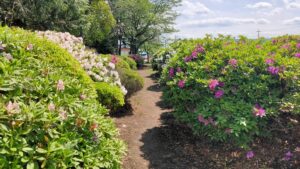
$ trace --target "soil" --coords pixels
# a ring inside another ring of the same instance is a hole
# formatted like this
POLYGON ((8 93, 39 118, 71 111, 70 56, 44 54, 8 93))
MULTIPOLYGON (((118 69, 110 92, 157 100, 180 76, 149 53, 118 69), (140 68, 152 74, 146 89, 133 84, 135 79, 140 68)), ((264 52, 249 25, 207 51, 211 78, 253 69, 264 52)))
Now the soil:
POLYGON ((193 136, 192 131, 184 125, 177 122, 172 114, 172 110, 164 107, 161 100, 162 92, 155 74, 149 67, 139 71, 140 75, 145 79, 145 87, 135 95, 130 98, 129 102, 125 107, 127 111, 121 111, 114 115, 115 121, 120 130, 121 138, 127 143, 128 147, 127 155, 124 159, 122 168, 127 169, 221 169, 227 168, 234 169, 300 169, 300 121, 299 117, 292 118, 289 116, 280 117, 281 122, 271 124, 273 130, 272 137, 264 138, 256 138, 254 142, 250 145, 250 149, 254 152, 254 157, 250 159, 246 158, 247 150, 239 148, 233 144, 213 142, 204 136, 193 136), (291 125, 291 121, 296 124, 293 128, 284 130, 278 128, 285 126, 291 125), (293 155, 290 160, 284 160, 285 155, 289 150, 293 155))

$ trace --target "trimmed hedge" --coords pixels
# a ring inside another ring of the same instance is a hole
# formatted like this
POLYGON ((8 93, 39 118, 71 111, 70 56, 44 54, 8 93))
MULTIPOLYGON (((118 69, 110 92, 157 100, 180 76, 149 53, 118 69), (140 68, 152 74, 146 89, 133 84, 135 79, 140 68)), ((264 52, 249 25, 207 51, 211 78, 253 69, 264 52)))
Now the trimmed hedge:
POLYGON ((121 90, 117 86, 113 86, 107 83, 103 82, 96 82, 95 85, 96 90, 98 94, 98 99, 100 103, 104 105, 112 111, 114 111, 121 107, 125 104, 124 97, 124 96, 121 90))
POLYGON ((121 56, 122 59, 129 64, 130 68, 133 70, 137 70, 137 64, 134 59, 131 58, 126 56, 121 56))
POLYGON ((0 168, 10 168, 14 169, 29 168, 120 168, 121 157, 124 153, 124 143, 117 138, 118 132, 115 127, 113 122, 105 116, 108 112, 105 108, 100 105, 97 100, 97 94, 92 81, 79 64, 69 53, 55 44, 44 39, 37 38, 34 33, 27 32, 23 30, 14 28, 0 27, 0 142, 0 168))
POLYGON ((175 55, 164 69, 161 80, 162 84, 166 85, 164 92, 164 99, 174 107, 176 118, 185 123, 193 129, 195 133, 205 135, 213 140, 224 141, 233 140, 240 145, 246 146, 256 136, 267 136, 269 124, 274 119, 280 116, 299 115, 300 71, 300 36, 290 36, 269 40, 262 39, 256 40, 249 40, 242 37, 238 42, 229 37, 221 37, 215 38, 207 37, 203 39, 191 40, 186 40, 179 44, 175 55))

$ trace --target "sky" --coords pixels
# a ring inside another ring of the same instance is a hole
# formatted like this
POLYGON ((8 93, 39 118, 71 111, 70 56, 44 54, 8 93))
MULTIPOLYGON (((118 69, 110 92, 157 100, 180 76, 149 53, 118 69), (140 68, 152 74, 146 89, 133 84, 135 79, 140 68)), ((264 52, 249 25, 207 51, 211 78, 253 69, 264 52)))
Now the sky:
POLYGON ((257 38, 257 31, 260 30, 260 35, 267 38, 287 34, 300 34, 300 0, 267 0, 263 1, 259 0, 182 0, 182 5, 176 9, 180 15, 178 16, 175 27, 180 31, 172 35, 177 38, 195 38, 202 37, 206 34, 211 34, 215 35, 220 34, 231 35, 235 36, 244 35, 250 38, 257 38))

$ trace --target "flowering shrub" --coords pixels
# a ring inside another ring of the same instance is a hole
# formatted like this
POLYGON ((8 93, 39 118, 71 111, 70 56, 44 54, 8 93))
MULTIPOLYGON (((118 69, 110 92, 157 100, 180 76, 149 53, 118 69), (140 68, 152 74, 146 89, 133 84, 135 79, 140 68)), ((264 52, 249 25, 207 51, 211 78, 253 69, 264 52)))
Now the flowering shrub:
POLYGON ((250 40, 236 41, 233 39, 221 37, 214 39, 210 37, 196 40, 187 40, 180 44, 176 51, 175 55, 164 69, 162 74, 161 83, 165 84, 164 97, 166 102, 174 106, 177 119, 188 124, 198 134, 203 134, 214 140, 224 141, 229 140, 233 140, 242 145, 246 145, 254 136, 263 134, 267 131, 269 120, 275 118, 283 113, 290 114, 299 114, 300 96, 300 60, 297 55, 300 51, 299 45, 300 37, 281 37, 270 41, 250 40))
POLYGON ((115 65, 113 62, 109 62, 107 58, 103 58, 98 54, 92 50, 85 47, 83 43, 83 39, 82 38, 78 38, 68 33, 63 33, 50 31, 47 31, 43 32, 37 32, 38 36, 45 37, 50 40, 58 44, 63 48, 67 50, 73 57, 79 61, 81 65, 91 77, 94 81, 100 82, 104 82, 109 83, 116 86, 119 86, 125 95, 127 91, 124 86, 122 86, 119 76, 118 72, 115 69, 115 65))
POLYGON ((113 122, 105 116, 108 111, 97 102, 97 94, 93 84, 94 83, 81 67, 79 63, 67 52, 51 42, 44 39, 39 39, 33 33, 29 33, 19 29, 12 29, 0 27, 0 138, 0 168, 115 168, 120 168, 121 156, 124 152, 124 144, 116 138, 118 134, 113 122))
MULTIPOLYGON (((144 81, 142 77, 134 70, 132 70, 130 65, 125 60, 129 60, 127 59, 124 60, 124 58, 125 57, 109 56, 111 55, 107 56, 111 61, 115 62, 116 68, 120 76, 121 81, 122 83, 128 91, 128 92, 126 96, 128 98, 135 93, 143 88, 144 84, 144 81)), ((104 55, 103 57, 105 57, 104 55)))
POLYGON ((130 59, 131 58, 136 62, 137 66, 137 68, 142 68, 144 64, 144 58, 142 56, 138 55, 130 55, 130 59))

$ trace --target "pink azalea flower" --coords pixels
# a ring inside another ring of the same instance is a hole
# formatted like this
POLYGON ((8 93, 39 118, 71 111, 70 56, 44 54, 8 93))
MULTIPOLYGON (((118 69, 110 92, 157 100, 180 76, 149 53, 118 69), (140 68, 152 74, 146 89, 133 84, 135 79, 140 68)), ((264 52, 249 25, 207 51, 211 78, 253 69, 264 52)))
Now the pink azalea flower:
POLYGON ((219 85, 219 81, 215 79, 211 79, 213 80, 210 80, 209 85, 210 90, 213 91, 214 91, 217 86, 219 85))
POLYGON ((275 63, 275 60, 272 58, 268 58, 265 60, 266 64, 271 65, 275 63))
POLYGON ((114 64, 118 63, 117 62, 117 57, 116 56, 112 56, 111 62, 114 64))
POLYGON ((59 112, 59 115, 62 120, 66 120, 68 116, 66 111, 61 109, 59 112))
POLYGON ((201 53, 205 52, 205 51, 204 47, 198 44, 195 50, 197 53, 201 53))
POLYGON ((179 67, 177 67, 177 71, 178 73, 182 72, 181 68, 179 67))
POLYGON ((56 88, 57 86, 57 90, 62 91, 65 89, 64 82, 62 80, 58 80, 57 84, 56 88))
POLYGON ((48 110, 51 111, 55 111, 55 105, 52 103, 51 102, 48 106, 48 110))
POLYGON ((198 116, 198 121, 204 123, 205 120, 203 116, 201 115, 198 116))
POLYGON ((215 98, 219 99, 222 98, 223 94, 224 96, 224 91, 223 90, 219 90, 215 92, 215 98))
POLYGON ((254 152, 252 151, 248 151, 246 155, 247 159, 250 159, 254 157, 254 152))
POLYGON ((170 68, 169 71, 169 75, 170 77, 174 77, 175 72, 174 68, 170 68))
POLYGON ((291 45, 290 44, 285 44, 280 47, 283 49, 287 49, 288 51, 291 47, 291 45))
POLYGON ((26 48, 26 50, 30 51, 33 50, 33 45, 32 44, 28 44, 26 48))
POLYGON ((192 60, 193 59, 196 59, 198 54, 196 51, 193 51, 191 55, 192 60))
POLYGON ((228 63, 233 67, 237 67, 237 65, 238 61, 235 59, 230 59, 228 63))
POLYGON ((276 44, 277 42, 276 38, 275 40, 274 38, 272 41, 273 44, 276 44))
POLYGON ((262 49, 262 46, 260 45, 256 45, 257 50, 258 49, 262 49))
POLYGON ((299 50, 300 48, 300 44, 299 42, 296 46, 299 50))
POLYGON ((82 100, 84 100, 88 97, 84 94, 80 94, 80 99, 82 100))
POLYGON ((262 118, 262 117, 266 116, 266 112, 265 109, 264 109, 259 105, 258 104, 254 106, 256 107, 253 108, 253 114, 256 116, 258 116, 262 118))
POLYGON ((293 154, 289 151, 285 154, 284 159, 284 160, 288 161, 292 159, 291 158, 293 157, 293 154))
POLYGON ((20 109, 19 104, 16 102, 12 103, 10 100, 6 106, 6 110, 9 115, 10 115, 14 114, 19 113, 20 109))
POLYGON ((185 81, 184 80, 180 80, 178 83, 178 87, 180 88, 184 88, 185 84, 185 81))
POLYGON ((295 56, 295 57, 300 58, 300 53, 296 53, 295 56))
POLYGON ((184 58, 185 63, 186 62, 190 62, 192 59, 193 58, 188 56, 184 58))
POLYGON ((279 68, 277 67, 272 66, 268 67, 268 72, 273 75, 277 75, 279 72, 279 68))

